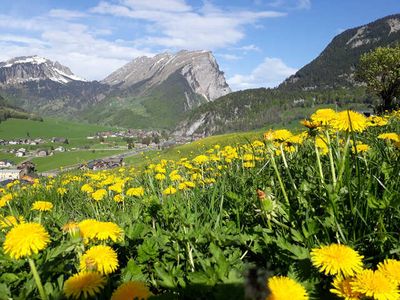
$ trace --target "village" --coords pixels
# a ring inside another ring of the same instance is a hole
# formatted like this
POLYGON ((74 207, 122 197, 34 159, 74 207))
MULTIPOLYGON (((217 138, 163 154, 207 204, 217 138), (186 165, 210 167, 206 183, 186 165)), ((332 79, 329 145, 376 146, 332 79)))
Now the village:
POLYGON ((135 129, 117 131, 108 131, 98 132, 93 135, 86 136, 87 143, 82 143, 79 145, 72 145, 67 137, 37 138, 16 138, 8 140, 0 139, 0 153, 11 155, 15 157, 16 161, 11 158, 4 159, 0 159, 0 187, 14 180, 19 180, 26 183, 33 182, 33 179, 39 176, 44 176, 53 175, 59 171, 37 173, 36 166, 30 159, 38 157, 43 158, 65 152, 94 151, 101 149, 112 149, 124 151, 122 153, 104 158, 95 159, 70 166, 66 166, 65 170, 77 169, 84 170, 101 170, 114 168, 124 165, 123 159, 126 157, 149 151, 162 150, 178 145, 192 142, 203 137, 202 135, 189 137, 181 136, 173 136, 164 131, 135 129))

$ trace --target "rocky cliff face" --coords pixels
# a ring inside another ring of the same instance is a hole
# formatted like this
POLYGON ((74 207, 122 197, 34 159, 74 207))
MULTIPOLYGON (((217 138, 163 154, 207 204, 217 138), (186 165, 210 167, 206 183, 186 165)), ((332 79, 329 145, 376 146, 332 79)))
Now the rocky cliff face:
POLYGON ((193 99, 190 98, 188 92, 192 92, 205 98, 206 101, 212 101, 219 97, 230 93, 231 91, 212 53, 208 51, 181 51, 174 55, 169 53, 163 53, 150 58, 148 57, 140 57, 136 59, 114 72, 101 82, 112 85, 118 85, 122 89, 128 89, 133 87, 143 93, 164 82, 173 74, 180 74, 186 81, 191 91, 185 91, 189 109, 193 106, 191 103, 193 99))
POLYGON ((17 57, 4 62, 0 62, 0 85, 12 85, 19 84, 31 81, 48 80, 63 84, 73 81, 87 81, 73 74, 69 68, 64 66, 57 62, 54 62, 38 56, 28 56, 24 57, 17 57))
POLYGON ((50 115, 69 116, 74 115, 83 108, 91 104, 96 103, 104 98, 104 93, 108 90, 108 86, 95 82, 90 82, 73 74, 69 68, 45 58, 37 56, 26 56, 22 57, 17 57, 4 62, 0 62, 0 92, 9 98, 13 100, 13 104, 23 108, 43 115, 50 115))
POLYGON ((68 116, 92 122, 140 128, 173 128, 190 111, 204 103, 211 102, 220 96, 225 95, 231 91, 213 55, 208 51, 181 51, 176 54, 164 53, 151 57, 139 57, 111 74, 101 82, 93 81, 87 81, 73 74, 70 69, 60 64, 38 56, 18 57, 0 63, 0 93, 5 95, 17 105, 29 111, 33 111, 43 115, 56 115, 62 117, 68 116))

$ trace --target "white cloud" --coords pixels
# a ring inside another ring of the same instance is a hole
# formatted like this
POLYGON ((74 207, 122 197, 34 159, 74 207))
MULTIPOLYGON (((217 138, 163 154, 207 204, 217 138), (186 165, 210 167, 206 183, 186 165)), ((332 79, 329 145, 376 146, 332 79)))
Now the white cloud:
POLYGON ((248 51, 261 51, 258 47, 252 44, 240 47, 236 46, 246 35, 246 26, 257 26, 260 20, 285 16, 287 14, 275 11, 251 11, 246 9, 224 10, 205 1, 201 7, 195 7, 185 0, 110 0, 99 2, 97 6, 85 12, 63 9, 52 9, 40 16, 26 18, 0 14, 0 62, 16 56, 40 55, 59 62, 71 68, 73 72, 82 77, 89 79, 102 79, 116 69, 136 57, 144 55, 152 55, 163 49, 174 51, 185 49, 192 50, 199 49, 216 50, 227 49, 232 53, 228 54, 222 53, 223 57, 228 60, 237 60, 248 51), (119 37, 113 40, 113 35, 119 27, 113 24, 112 20, 122 17, 130 18, 123 21, 132 22, 132 28, 138 22, 142 32, 133 35, 132 40, 123 39, 119 37), (110 15, 111 21, 98 22, 98 15, 110 15), (238 49, 243 53, 235 53, 238 49))
POLYGON ((231 54, 221 54, 217 53, 216 55, 217 57, 221 57, 226 60, 233 61, 242 59, 243 58, 237 55, 231 54))
POLYGON ((281 59, 277 58, 266 57, 263 62, 259 65, 249 74, 237 74, 227 79, 228 83, 233 90, 241 90, 250 88, 267 87, 275 87, 281 83, 285 79, 289 76, 295 73, 297 70, 286 65, 281 59))
POLYGON ((53 9, 49 11, 49 16, 55 18, 63 19, 67 20, 81 18, 88 16, 84 13, 83 12, 71 10, 57 9, 53 9))
POLYGON ((180 0, 150 0, 152 1, 146 0, 122 0, 121 3, 135 10, 156 10, 172 12, 183 12, 190 11, 191 7, 184 2, 186 1, 180 0))
POLYGON ((283 8, 291 10, 295 9, 293 10, 300 9, 298 10, 306 9, 310 9, 312 4, 311 5, 311 0, 274 0, 267 4, 270 6, 274 8, 283 8))
MULTIPOLYGON (((6 23, 0 21, 0 28, 12 29, 18 26, 18 29, 26 30, 30 32, 29 28, 34 28, 37 32, 37 36, 34 38, 22 33, 18 34, 0 35, 0 62, 17 56, 39 55, 59 62, 71 68, 74 73, 84 78, 100 80, 135 57, 143 55, 154 55, 149 49, 135 47, 133 41, 127 41, 121 40, 115 41, 111 41, 98 37, 98 29, 91 31, 90 27, 82 24, 61 20, 48 19, 44 17, 31 19, 20 19, 14 18, 13 23, 9 23, 8 28, 6 23)), ((109 33, 106 29, 105 31, 100 31, 100 36, 109 33)))
POLYGON ((109 2, 103 1, 98 5, 90 10, 94 13, 111 15, 147 21, 151 24, 151 31, 148 32, 148 37, 139 41, 149 46, 158 46, 176 49, 208 49, 213 50, 228 46, 234 45, 245 37, 245 26, 251 24, 255 25, 260 19, 285 16, 285 13, 274 11, 250 11, 246 10, 230 11, 222 10, 206 1, 200 9, 195 9, 181 0, 169 0, 166 2, 177 3, 173 12, 168 4, 160 5, 165 1, 158 0, 154 1, 136 0, 120 0, 118 4, 113 4, 109 2))
POLYGON ((247 45, 237 48, 238 50, 242 50, 247 52, 248 51, 260 52, 261 50, 261 49, 253 44, 249 44, 251 45, 247 45))

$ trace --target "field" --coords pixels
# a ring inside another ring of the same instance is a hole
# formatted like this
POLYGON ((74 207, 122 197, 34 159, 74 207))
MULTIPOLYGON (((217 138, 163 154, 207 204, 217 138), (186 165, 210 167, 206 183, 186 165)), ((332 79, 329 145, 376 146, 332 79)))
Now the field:
POLYGON ((56 143, 47 143, 36 145, 10 145, 2 146, 2 150, 17 149, 23 147, 30 151, 34 151, 40 149, 49 149, 61 146, 70 149, 76 149, 71 151, 61 153, 57 152, 52 156, 42 157, 17 157, 13 154, 0 152, 0 159, 7 159, 12 161, 17 164, 28 159, 35 163, 39 172, 52 170, 71 165, 83 163, 91 160, 118 154, 124 152, 120 147, 126 147, 126 143, 120 139, 114 138, 107 139, 107 143, 100 144, 98 140, 88 140, 87 136, 93 135, 97 132, 111 130, 115 130, 115 128, 90 124, 77 123, 54 119, 46 119, 42 122, 29 120, 10 119, 5 122, 0 123, 0 139, 5 139, 7 140, 21 138, 38 138, 49 139, 53 137, 63 137, 68 139, 68 144, 56 143))
POLYGON ((400 250, 400 186, 398 178, 400 170, 400 111, 384 117, 365 118, 362 114, 349 111, 337 112, 326 108, 315 112, 301 130, 272 129, 261 132, 213 137, 161 153, 151 153, 146 164, 98 172, 75 172, 41 180, 23 187, 17 181, 1 191, 0 206, 1 223, 0 240, 2 247, 0 251, 0 299, 79 299, 83 298, 116 300, 140 298, 167 299, 399 299, 400 250))
POLYGON ((110 130, 110 127, 89 124, 79 123, 54 119, 46 119, 42 122, 29 120, 10 119, 5 122, 0 123, 0 139, 27 138, 28 136, 32 138, 42 138, 63 137, 67 137, 72 140, 82 138, 86 138, 86 136, 95 134, 96 132, 110 130))

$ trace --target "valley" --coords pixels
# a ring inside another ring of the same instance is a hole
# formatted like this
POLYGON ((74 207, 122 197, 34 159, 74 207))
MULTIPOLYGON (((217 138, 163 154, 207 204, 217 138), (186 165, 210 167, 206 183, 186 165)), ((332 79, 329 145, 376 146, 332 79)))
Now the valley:
POLYGON ((15 1, 3 2, 0 11, 0 48, 0 258, 0 299, 91 300, 205 299, 210 300, 338 300, 400 300, 400 295, 400 150, 400 16, 397 6, 388 0, 344 1, 198 1, 176 0, 146 1, 103 0, 85 1, 15 1))

